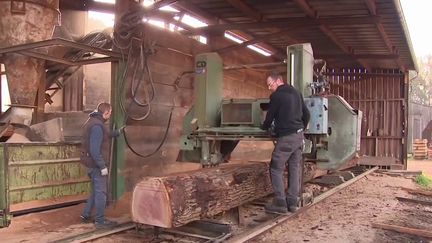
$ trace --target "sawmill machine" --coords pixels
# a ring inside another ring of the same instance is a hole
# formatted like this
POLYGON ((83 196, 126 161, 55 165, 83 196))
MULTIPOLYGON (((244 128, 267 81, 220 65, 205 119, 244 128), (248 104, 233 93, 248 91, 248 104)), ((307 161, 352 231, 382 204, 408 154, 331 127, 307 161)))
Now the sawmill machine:
MULTIPOLYGON (((206 53, 195 56, 195 102, 184 118, 183 129, 180 145, 179 161, 200 162, 204 167, 217 165, 225 161, 239 141, 245 140, 252 141, 273 141, 274 137, 267 131, 260 130, 260 126, 265 117, 265 111, 269 103, 269 98, 247 99, 222 99, 223 69, 222 59, 215 53, 206 53)), ((340 96, 328 94, 325 90, 328 85, 322 75, 314 75, 314 62, 311 44, 298 44, 287 47, 287 81, 302 93, 306 104, 311 114, 310 122, 304 133, 306 138, 304 152, 306 160, 316 163, 318 169, 325 170, 336 170, 342 167, 356 155, 360 148, 361 111, 355 110, 340 96)))

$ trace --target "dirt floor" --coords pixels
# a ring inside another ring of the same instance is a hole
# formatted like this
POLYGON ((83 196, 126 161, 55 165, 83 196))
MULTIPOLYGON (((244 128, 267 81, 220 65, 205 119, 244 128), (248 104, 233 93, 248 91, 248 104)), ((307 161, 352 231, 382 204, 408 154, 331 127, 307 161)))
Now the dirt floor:
POLYGON ((400 202, 394 197, 414 197, 400 188, 417 188, 412 179, 407 179, 403 177, 393 177, 376 173, 361 180, 344 190, 318 204, 299 216, 295 220, 291 220, 272 230, 253 242, 428 242, 426 238, 414 237, 390 231, 372 228, 371 223, 382 223, 432 230, 432 207, 423 206, 410 203, 400 202))
POLYGON ((408 160, 408 164, 407 169, 410 171, 414 171, 419 170, 417 171, 422 171, 430 177, 432 178, 432 160, 408 160))
MULTIPOLYGON (((418 198, 419 196, 412 195, 401 188, 418 188, 412 177, 394 177, 378 173, 374 173, 318 204, 297 217, 273 229, 252 242, 427 242, 432 239, 428 239, 397 233, 391 231, 373 228, 371 224, 375 222, 423 229, 432 231, 432 207, 403 202, 399 202, 396 197, 418 198)), ((84 204, 40 213, 35 213, 17 217, 12 219, 12 225, 8 228, 0 229, 0 242, 47 242, 94 229, 93 224, 81 224, 79 216, 84 204)), ((108 211, 108 216, 119 221, 126 222, 129 218, 129 208, 130 194, 126 194, 116 205, 112 205, 108 211)), ((413 170, 422 170, 432 176, 432 161, 410 161, 408 169, 413 170)), ((144 238, 124 239, 119 235, 113 236, 108 239, 101 239, 96 242, 146 242, 144 238)), ((432 198, 419 198, 419 199, 432 201, 432 198)))

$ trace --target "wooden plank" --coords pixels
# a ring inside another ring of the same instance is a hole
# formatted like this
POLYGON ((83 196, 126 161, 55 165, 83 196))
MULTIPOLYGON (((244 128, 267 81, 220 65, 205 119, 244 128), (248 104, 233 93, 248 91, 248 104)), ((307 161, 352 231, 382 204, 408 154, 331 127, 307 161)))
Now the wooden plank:
POLYGON ((402 197, 396 197, 397 200, 404 202, 409 202, 413 203, 420 204, 428 206, 432 206, 432 201, 428 201, 415 199, 402 197))
POLYGON ((399 170, 378 170, 377 172, 385 174, 391 174, 408 175, 415 176, 423 174, 422 173, 422 171, 415 171, 399 170))
POLYGON ((432 191, 421 190, 417 189, 403 188, 401 188, 401 189, 406 191, 412 194, 418 194, 426 196, 432 196, 432 191))
POLYGON ((426 230, 411 228, 393 225, 386 224, 380 223, 372 223, 372 227, 377 228, 389 230, 397 232, 402 233, 419 236, 422 237, 432 238, 432 229, 426 230))

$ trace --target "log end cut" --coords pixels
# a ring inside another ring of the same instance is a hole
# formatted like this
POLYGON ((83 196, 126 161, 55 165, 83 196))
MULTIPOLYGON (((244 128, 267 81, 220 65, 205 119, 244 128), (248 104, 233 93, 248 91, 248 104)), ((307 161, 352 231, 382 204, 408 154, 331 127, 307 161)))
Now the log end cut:
POLYGON ((163 177, 147 177, 137 184, 133 191, 132 204, 132 220, 137 223, 162 227, 167 228, 178 227, 186 224, 190 222, 210 217, 222 212, 270 194, 272 192, 272 188, 269 176, 269 169, 267 163, 245 163, 241 164, 223 165, 216 167, 206 168, 198 170, 167 175, 163 177))
POLYGON ((144 180, 137 184, 133 191, 132 204, 133 205, 131 214, 133 222, 157 226, 167 228, 171 228, 172 226, 173 216, 172 211, 170 206, 170 202, 167 190, 164 184, 160 178, 149 178, 144 180))

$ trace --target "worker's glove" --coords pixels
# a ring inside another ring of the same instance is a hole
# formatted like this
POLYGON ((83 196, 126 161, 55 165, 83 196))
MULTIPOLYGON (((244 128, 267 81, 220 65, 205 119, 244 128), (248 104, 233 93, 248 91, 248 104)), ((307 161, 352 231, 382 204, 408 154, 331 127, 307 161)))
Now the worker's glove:
POLYGON ((123 126, 118 129, 115 129, 112 134, 111 136, 116 137, 120 136, 124 131, 124 130, 126 126, 123 126))
POLYGON ((124 126, 123 126, 118 129, 117 130, 118 134, 119 134, 123 133, 126 126, 125 124, 124 126))
POLYGON ((105 168, 101 170, 101 175, 103 176, 107 176, 108 174, 108 170, 109 169, 105 168))

